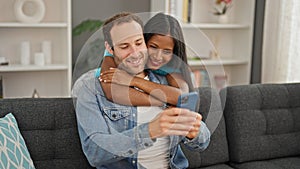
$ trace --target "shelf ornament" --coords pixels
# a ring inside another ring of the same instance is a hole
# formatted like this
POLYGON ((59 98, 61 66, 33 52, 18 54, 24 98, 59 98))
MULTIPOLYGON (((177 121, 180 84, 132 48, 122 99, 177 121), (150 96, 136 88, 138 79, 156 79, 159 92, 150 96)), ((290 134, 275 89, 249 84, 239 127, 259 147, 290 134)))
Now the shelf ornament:
POLYGON ((215 7, 214 6, 215 10, 214 14, 218 16, 218 22, 223 24, 228 23, 228 16, 227 14, 230 7, 231 9, 232 5, 232 0, 216 0, 215 2, 216 6, 215 7))
POLYGON ((20 57, 21 65, 29 65, 30 63, 30 42, 28 41, 22 41, 20 47, 20 57))
POLYGON ((14 12, 17 20, 21 22, 28 23, 37 23, 41 21, 44 18, 45 14, 45 4, 43 0, 15 0, 14 7, 14 12))

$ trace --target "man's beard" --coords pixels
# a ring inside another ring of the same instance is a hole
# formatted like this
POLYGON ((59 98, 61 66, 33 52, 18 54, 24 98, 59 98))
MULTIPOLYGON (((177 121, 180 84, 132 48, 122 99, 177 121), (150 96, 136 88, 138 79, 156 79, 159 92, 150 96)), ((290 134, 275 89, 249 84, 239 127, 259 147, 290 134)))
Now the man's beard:
POLYGON ((122 60, 122 61, 118 66, 118 68, 123 70, 130 74, 135 75, 144 71, 144 69, 148 56, 147 57, 147 52, 141 51, 138 56, 130 56, 122 60))

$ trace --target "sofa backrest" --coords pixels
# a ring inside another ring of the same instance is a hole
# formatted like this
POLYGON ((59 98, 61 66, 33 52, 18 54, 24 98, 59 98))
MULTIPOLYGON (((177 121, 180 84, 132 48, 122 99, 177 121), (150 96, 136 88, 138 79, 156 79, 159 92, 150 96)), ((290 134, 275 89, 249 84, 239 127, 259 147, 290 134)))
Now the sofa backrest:
POLYGON ((72 98, 43 98, 35 99, 29 98, 27 99, 24 98, 20 99, 0 99, 0 118, 11 112, 15 116, 19 126, 20 131, 24 138, 27 146, 36 168, 47 169, 65 169, 70 168, 74 169, 91 168, 86 159, 82 151, 78 133, 75 113, 72 98))
POLYGON ((211 132, 211 138, 210 143, 207 149, 203 152, 199 152, 191 151, 182 146, 182 148, 189 162, 189 168, 197 168, 217 164, 225 163, 229 161, 228 148, 226 137, 226 131, 224 118, 219 95, 217 91, 213 89, 206 87, 199 88, 200 103, 200 107, 199 112, 202 116, 207 126, 211 132))
POLYGON ((227 129, 227 132, 229 148, 230 160, 236 162, 243 162, 255 160, 260 160, 291 156, 300 156, 300 84, 259 84, 257 85, 234 86, 221 90, 221 98, 225 104, 225 108, 224 112, 227 129))

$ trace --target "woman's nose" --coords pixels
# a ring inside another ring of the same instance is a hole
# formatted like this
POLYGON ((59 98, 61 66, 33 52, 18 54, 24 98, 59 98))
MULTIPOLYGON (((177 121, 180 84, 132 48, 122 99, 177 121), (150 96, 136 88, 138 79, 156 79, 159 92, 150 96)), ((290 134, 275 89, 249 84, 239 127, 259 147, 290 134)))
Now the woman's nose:
POLYGON ((158 49, 153 56, 154 58, 154 59, 158 60, 162 60, 162 50, 160 49, 158 49))

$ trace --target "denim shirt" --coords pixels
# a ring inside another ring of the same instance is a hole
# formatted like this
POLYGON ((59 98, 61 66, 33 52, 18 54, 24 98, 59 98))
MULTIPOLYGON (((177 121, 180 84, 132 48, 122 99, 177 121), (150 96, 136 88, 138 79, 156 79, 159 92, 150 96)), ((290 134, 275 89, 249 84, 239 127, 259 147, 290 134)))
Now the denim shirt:
MULTIPOLYGON (((137 125, 137 107, 120 105, 107 100, 104 94, 97 76, 97 70, 92 70, 81 76, 73 86, 73 95, 76 99, 75 108, 79 134, 83 151, 90 164, 98 169, 112 169, 143 168, 137 161, 137 156, 139 151, 151 146, 157 140, 149 138, 148 123, 137 125)), ((183 144, 192 150, 203 150, 208 146, 210 139, 210 133, 204 122, 201 122, 199 136, 191 140, 184 137, 174 136, 170 136, 170 158, 169 167, 172 169, 182 169, 188 167, 188 162, 181 149, 178 143, 183 142, 183 144)), ((167 84, 166 78, 149 72, 148 73, 150 81, 158 82, 162 84, 167 84)))

